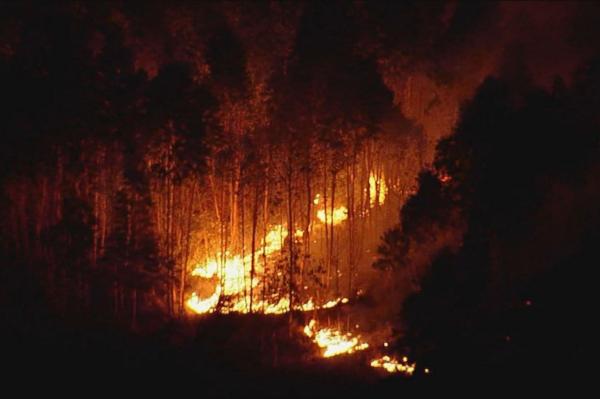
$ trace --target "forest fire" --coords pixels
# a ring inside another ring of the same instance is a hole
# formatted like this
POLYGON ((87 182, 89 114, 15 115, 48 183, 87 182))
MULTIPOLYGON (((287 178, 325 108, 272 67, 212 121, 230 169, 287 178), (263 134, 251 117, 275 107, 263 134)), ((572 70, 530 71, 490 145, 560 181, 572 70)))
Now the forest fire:
MULTIPOLYGON (((192 292, 186 301, 186 307, 194 313, 199 314, 211 313, 217 310, 222 296, 226 296, 232 301, 227 308, 219 309, 222 313, 243 313, 258 312, 266 314, 281 314, 290 310, 290 298, 284 296, 267 298, 256 289, 264 277, 265 264, 272 256, 282 251, 288 237, 288 229, 279 224, 270 228, 265 234, 256 251, 243 256, 239 255, 232 255, 227 251, 224 256, 220 253, 215 257, 195 266, 189 275, 215 284, 215 289, 210 296, 202 299, 196 291, 192 292)), ((321 194, 316 194, 312 202, 317 207, 315 215, 317 223, 309 225, 309 231, 317 231, 323 228, 337 226, 348 220, 349 212, 347 206, 330 207, 323 203, 321 194)), ((384 204, 387 191, 387 186, 382 175, 378 177, 371 172, 368 179, 369 187, 366 191, 369 208, 384 204)), ((341 303, 347 303, 349 299, 340 297, 332 299, 320 305, 315 304, 312 297, 304 302, 293 306, 294 310, 307 311, 318 309, 326 309, 334 307, 341 303)), ((301 241, 304 236, 304 230, 295 228, 293 240, 301 241)))
POLYGON ((203 397, 358 396, 401 396, 407 386, 432 383, 432 378, 477 381, 488 375, 505 380, 531 374, 583 377, 581 367, 555 368, 556 357, 581 364, 595 342, 585 339, 583 324, 591 319, 589 277, 600 262, 600 118, 600 1, 408 1, 203 1, 189 2, 59 1, 36 7, 36 1, 0 1, 0 100, 2 104, 0 162, 0 341, 7 368, 24 376, 57 374, 53 381, 77 381, 79 373, 102 377, 102 383, 151 375, 162 381, 171 376, 203 397))
POLYGON ((312 339, 322 350, 322 356, 326 358, 346 354, 351 354, 368 348, 369 344, 361 341, 361 336, 354 336, 350 333, 342 333, 341 331, 331 328, 327 328, 317 329, 317 323, 313 318, 304 328, 305 335, 312 339))
MULTIPOLYGON (((216 287, 214 292, 210 297, 200 300, 196 292, 192 293, 186 304, 189 309, 198 314, 213 312, 217 307, 221 294, 236 298, 230 310, 234 312, 245 313, 250 312, 250 304, 249 283, 255 288, 259 282, 258 278, 253 278, 250 266, 254 260, 268 256, 282 249, 284 241, 288 234, 287 229, 280 225, 276 225, 266 234, 260 249, 254 253, 242 257, 238 255, 232 257, 227 253, 222 262, 212 259, 201 265, 196 266, 191 273, 192 276, 200 277, 208 280, 217 278, 216 287)), ((255 304, 254 308, 266 314, 283 313, 289 309, 289 301, 286 297, 274 302, 270 302, 253 297, 255 304)), ((256 261, 256 273, 259 277, 262 272, 261 263, 256 261)))
MULTIPOLYGON (((190 274, 194 276, 210 279, 216 276, 222 286, 225 295, 235 295, 244 292, 247 288, 246 283, 249 279, 250 275, 250 265, 252 261, 252 254, 249 254, 242 258, 240 255, 232 256, 228 252, 221 263, 215 259, 211 259, 204 264, 196 266, 190 274)), ((280 225, 277 225, 268 232, 259 250, 254 253, 254 258, 258 260, 261 255, 268 256, 282 249, 284 241, 288 234, 287 229, 280 225)), ((220 254, 216 258, 222 258, 220 254)))

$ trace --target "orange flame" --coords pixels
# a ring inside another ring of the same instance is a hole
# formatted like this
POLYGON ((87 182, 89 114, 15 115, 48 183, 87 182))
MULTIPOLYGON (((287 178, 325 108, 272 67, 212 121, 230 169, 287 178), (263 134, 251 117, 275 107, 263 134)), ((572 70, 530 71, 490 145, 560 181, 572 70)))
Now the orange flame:
MULTIPOLYGON (((215 311, 222 295, 228 296, 234 301, 229 308, 219 310, 225 313, 229 312, 248 313, 250 302, 253 302, 253 310, 269 314, 281 314, 290 310, 289 298, 275 298, 268 300, 261 298, 250 298, 250 280, 253 288, 257 287, 264 274, 264 266, 265 256, 270 256, 282 250, 285 240, 289 234, 288 230, 281 225, 275 225, 267 232, 258 249, 254 252, 255 268, 254 279, 250 278, 252 258, 252 253, 245 256, 218 253, 216 257, 207 259, 204 263, 198 264, 193 268, 191 275, 205 279, 216 279, 216 287, 214 292, 210 297, 201 299, 196 292, 192 292, 185 304, 190 311, 199 314, 209 313, 215 311)), ((369 176, 369 202, 371 207, 383 204, 387 191, 385 181, 382 176, 378 177, 372 172, 369 176)), ((319 209, 316 213, 316 218, 323 223, 327 222, 337 226, 348 219, 348 209, 344 206, 340 206, 333 209, 319 209)), ((348 302, 348 298, 338 298, 317 306, 309 299, 306 303, 294 306, 295 310, 307 311, 322 308, 330 308, 348 302)), ((298 229, 292 232, 295 239, 302 239, 305 235, 303 230, 298 229)), ((321 202, 321 195, 317 194, 312 202, 318 206, 321 202)))
POLYGON ((369 347, 368 343, 360 341, 360 336, 354 336, 350 333, 344 334, 341 332, 332 328, 316 329, 316 322, 313 318, 304 328, 304 333, 316 343, 319 347, 323 349, 322 356, 326 358, 344 354, 351 354, 369 347))
POLYGON ((345 206, 341 206, 333 209, 333 213, 329 212, 326 212, 326 210, 317 210, 317 218, 323 223, 327 222, 328 223, 332 223, 336 225, 340 224, 348 218, 348 210, 345 206))
MULTIPOLYGON (((380 358, 375 359, 370 363, 371 367, 378 368, 382 368, 390 373, 402 373, 410 377, 414 373, 416 364, 414 363, 409 363, 407 356, 403 357, 401 363, 396 359, 386 355, 380 358)), ((430 371, 427 369, 426 374, 430 371)))
POLYGON ((204 300, 200 300, 194 291, 191 296, 186 302, 186 304, 190 309, 199 314, 211 312, 215 309, 218 303, 221 291, 221 287, 217 284, 215 291, 211 296, 204 300))

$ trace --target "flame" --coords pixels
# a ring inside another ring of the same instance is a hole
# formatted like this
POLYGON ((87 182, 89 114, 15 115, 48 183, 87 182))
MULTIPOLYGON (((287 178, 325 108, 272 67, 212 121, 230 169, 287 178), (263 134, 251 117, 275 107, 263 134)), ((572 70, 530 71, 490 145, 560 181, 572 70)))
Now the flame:
MULTIPOLYGON (((238 296, 233 304, 231 311, 245 313, 249 311, 250 298, 248 292, 251 271, 252 253, 242 257, 238 255, 232 256, 227 252, 223 263, 216 260, 222 257, 219 253, 216 259, 209 259, 203 264, 196 265, 190 275, 208 279, 217 277, 217 288, 214 294, 205 299, 200 299, 194 291, 186 303, 189 309, 196 313, 201 314, 214 311, 221 295, 238 296)), ((253 288, 258 285, 262 268, 261 260, 263 252, 267 256, 281 250, 288 232, 282 225, 276 225, 268 231, 258 250, 254 253, 255 263, 255 277, 252 282, 253 288)), ((264 303, 256 300, 256 309, 262 309, 266 313, 283 313, 285 304, 283 299, 275 303, 264 303)), ((299 229, 295 234, 304 234, 299 229)))
MULTIPOLYGON (((252 288, 257 287, 263 277, 265 257, 268 257, 282 250, 286 239, 293 232, 294 239, 303 239, 304 231, 300 229, 290 232, 281 224, 272 227, 265 235, 258 248, 254 253, 254 279, 250 278, 253 253, 244 256, 228 253, 217 253, 215 257, 207 259, 204 263, 196 264, 190 275, 204 279, 214 279, 216 286, 215 291, 210 297, 201 299, 196 292, 192 292, 186 303, 188 309, 195 313, 201 314, 215 311, 222 295, 227 296, 231 306, 219 310, 223 312, 230 312, 249 313, 251 301, 253 310, 269 314, 281 314, 290 310, 289 298, 250 298, 250 283, 252 279, 252 288)), ((383 176, 378 178, 371 172, 369 176, 369 202, 372 208, 377 204, 381 205, 385 200, 387 189, 383 176)), ((348 209, 344 206, 340 206, 333 209, 317 209, 316 218, 322 223, 327 222, 337 226, 348 219, 348 209)), ((294 305, 294 310, 304 311, 330 308, 348 302, 348 298, 337 298, 318 306, 310 299, 304 304, 294 305)), ((314 205, 321 205, 321 195, 317 194, 313 200, 314 205)))
MULTIPOLYGON (((221 294, 235 297, 229 309, 221 309, 223 313, 233 312, 238 313, 249 313, 250 295, 246 285, 250 280, 251 253, 243 258, 239 256, 227 257, 220 273, 218 261, 212 259, 201 265, 197 265, 191 274, 206 279, 217 278, 218 280, 215 291, 211 296, 205 299, 200 299, 195 291, 185 303, 189 309, 195 313, 200 314, 210 313, 216 310, 221 294)), ((254 298, 253 303, 253 310, 268 314, 282 314, 288 312, 290 308, 289 297, 283 297, 266 300, 254 298)), ((264 242, 264 253, 268 256, 282 249, 284 241, 288 234, 286 229, 278 224, 266 234, 264 242)), ((313 299, 309 298, 305 303, 293 306, 295 310, 308 311, 324 308, 332 308, 341 303, 347 303, 349 298, 337 298, 319 306, 314 303, 313 299)), ((263 248, 255 252, 256 268, 258 272, 253 281, 253 288, 258 285, 262 268, 260 262, 263 248)), ((295 233, 296 238, 303 236, 303 231, 298 229, 295 233)))
POLYGON ((344 221, 348 218, 348 210, 345 206, 341 206, 333 209, 333 214, 329 213, 324 210, 317 210, 317 218, 323 223, 327 222, 329 223, 333 222, 334 226, 335 225, 339 224, 344 221))
POLYGON ((318 330, 316 328, 316 322, 313 318, 304 328, 304 333, 316 343, 319 347, 323 349, 322 356, 326 358, 344 354, 351 354, 369 347, 368 343, 360 341, 360 336, 354 336, 350 333, 343 334, 342 332, 331 328, 326 328, 318 330))
POLYGON ((221 289, 220 285, 217 285, 215 291, 211 296, 204 300, 200 300, 195 292, 191 294, 191 297, 186 301, 186 305, 195 312, 199 314, 210 312, 214 311, 218 303, 220 297, 221 289))
POLYGON ((217 261, 213 260, 209 260, 205 265, 197 265, 192 272, 192 276, 197 276, 209 279, 213 277, 217 273, 218 265, 217 261))
MULTIPOLYGON (((404 374, 410 376, 414 373, 416 364, 414 363, 409 363, 407 356, 403 357, 401 363, 396 359, 386 355, 382 357, 371 361, 370 366, 376 368, 381 368, 385 369, 388 373, 395 373, 399 372, 404 374)), ((426 372, 429 373, 428 368, 426 372)))
POLYGON ((346 304, 349 301, 348 298, 336 298, 338 299, 331 300, 322 305, 321 308, 325 309, 332 308, 336 306, 340 303, 346 304))

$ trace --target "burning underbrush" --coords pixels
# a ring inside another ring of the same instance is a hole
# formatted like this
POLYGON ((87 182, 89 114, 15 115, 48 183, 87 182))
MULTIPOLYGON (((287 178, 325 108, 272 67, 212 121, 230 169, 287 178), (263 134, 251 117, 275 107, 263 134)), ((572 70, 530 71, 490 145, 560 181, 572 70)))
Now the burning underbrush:
MULTIPOLYGON (((251 367, 255 365, 277 368, 283 366, 298 367, 360 369, 361 375, 378 375, 378 369, 412 375, 416 365, 406 366, 407 362, 395 363, 395 357, 387 353, 387 342, 394 337, 389 329, 375 321, 382 320, 364 292, 364 286, 368 279, 360 279, 356 259, 347 259, 348 265, 340 265, 340 259, 334 255, 334 238, 341 242, 357 233, 357 220, 366 221, 371 212, 384 205, 388 189, 383 176, 370 173, 365 191, 363 211, 351 213, 347 207, 321 194, 316 194, 311 202, 312 217, 302 230, 291 224, 264 224, 264 231, 255 244, 253 232, 250 248, 243 246, 232 252, 226 249, 206 253, 208 257, 191 268, 186 308, 191 316, 199 315, 197 340, 208 358, 215 358, 219 362, 251 367)), ((360 254, 368 265, 371 252, 367 244, 360 254)), ((351 248, 351 254, 360 255, 351 248)))
POLYGON ((311 319, 309 323, 303 329, 305 335, 308 337, 322 349, 322 356, 326 358, 346 354, 350 354, 367 349, 370 345, 363 341, 359 335, 354 335, 351 333, 344 333, 338 329, 332 328, 319 328, 315 319, 311 319))
POLYGON ((337 329, 334 322, 330 327, 311 318, 307 323, 303 314, 295 313, 290 321, 289 315, 235 314, 215 314, 205 318, 198 322, 194 339, 199 357, 213 359, 216 365, 234 365, 242 370, 258 366, 267 368, 294 367, 315 367, 350 368, 357 367, 365 370, 371 356, 366 338, 358 333, 344 332, 343 328, 337 329))
POLYGON ((326 195, 316 194, 310 204, 310 217, 302 230, 288 220, 287 224, 274 224, 264 221, 262 237, 257 237, 255 219, 249 247, 244 245, 243 233, 241 246, 231 248, 222 242, 219 250, 205 251, 202 262, 194 261, 188 277, 189 290, 186 295, 185 306, 190 314, 223 313, 247 313, 282 314, 291 311, 305 312, 331 308, 349 300, 340 294, 340 285, 348 285, 347 295, 352 294, 353 280, 358 275, 356 264, 341 271, 338 255, 334 255, 335 240, 349 239, 357 230, 355 217, 365 222, 371 213, 384 205, 388 191, 384 176, 370 172, 368 189, 364 188, 365 202, 363 211, 357 213, 348 209, 345 205, 338 204, 331 198, 328 204, 326 195))

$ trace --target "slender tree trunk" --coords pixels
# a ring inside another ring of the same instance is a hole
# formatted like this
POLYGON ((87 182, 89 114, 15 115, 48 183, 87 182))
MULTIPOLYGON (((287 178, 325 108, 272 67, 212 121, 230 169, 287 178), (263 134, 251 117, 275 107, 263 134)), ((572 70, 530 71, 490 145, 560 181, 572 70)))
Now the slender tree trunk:
MULTIPOLYGON (((265 278, 262 279, 262 303, 265 303, 266 292, 268 277, 268 266, 266 252, 266 240, 268 227, 269 217, 268 213, 269 183, 268 175, 269 171, 269 167, 267 165, 264 181, 263 216, 263 246, 262 250, 263 268, 263 274, 265 278)), ((271 157, 269 159, 271 162, 271 157)))
POLYGON ((330 243, 330 263, 333 262, 335 267, 335 284, 336 296, 339 296, 339 276, 338 263, 334 256, 334 221, 335 197, 336 182, 337 176, 337 172, 332 170, 331 195, 331 212, 330 243))
POLYGON ((348 218, 348 243, 347 247, 348 253, 348 295, 350 295, 352 287, 353 259, 353 202, 352 169, 353 166, 347 165, 346 170, 346 192, 347 196, 348 218))
POLYGON ((326 288, 328 291, 330 287, 331 277, 331 261, 329 239, 328 206, 328 196, 327 194, 328 190, 327 175, 328 177, 327 159, 328 153, 325 158, 325 163, 323 177, 323 199, 324 221, 325 243, 326 282, 326 288))
POLYGON ((245 189, 244 185, 240 183, 240 215, 241 231, 240 235, 241 247, 241 254, 243 273, 244 287, 244 291, 243 291, 245 307, 249 311, 248 285, 248 280, 246 272, 245 245, 245 189))
POLYGON ((257 183, 255 186, 255 192, 253 204, 252 223, 251 253, 251 260, 250 283, 250 312, 253 312, 254 281, 255 275, 255 263, 256 241, 257 220, 258 216, 258 210, 259 188, 257 183))
POLYGON ((288 232, 289 254, 289 285, 288 289, 290 318, 293 307, 294 273, 294 260, 293 247, 295 230, 293 220, 293 189, 292 185, 293 173, 291 155, 291 147, 290 149, 290 155, 288 159, 288 177, 287 181, 288 213, 288 232))
POLYGON ((301 273, 301 283, 302 290, 305 285, 304 278, 306 271, 310 258, 310 234, 311 224, 312 200, 310 166, 307 159, 307 166, 305 176, 307 198, 306 209, 306 220, 304 228, 303 236, 304 248, 304 254, 301 273))
POLYGON ((191 236, 191 231, 193 215, 193 209, 195 198, 196 185, 196 181, 194 180, 191 186, 191 190, 190 201, 187 214, 186 242, 185 246, 184 260, 181 266, 180 276, 179 297, 180 313, 183 317, 185 310, 185 306, 184 295, 187 272, 187 266, 189 259, 190 254, 191 236))
POLYGON ((238 217, 239 191, 241 171, 241 168, 239 164, 238 158, 236 155, 234 162, 234 172, 231 183, 231 228, 230 226, 231 234, 230 246, 234 251, 238 251, 238 217))
POLYGON ((168 308, 170 316, 174 314, 174 294, 173 296, 174 286, 173 282, 174 280, 173 237, 173 185, 171 180, 169 177, 167 181, 168 187, 167 210, 167 255, 169 263, 168 277, 168 308))

